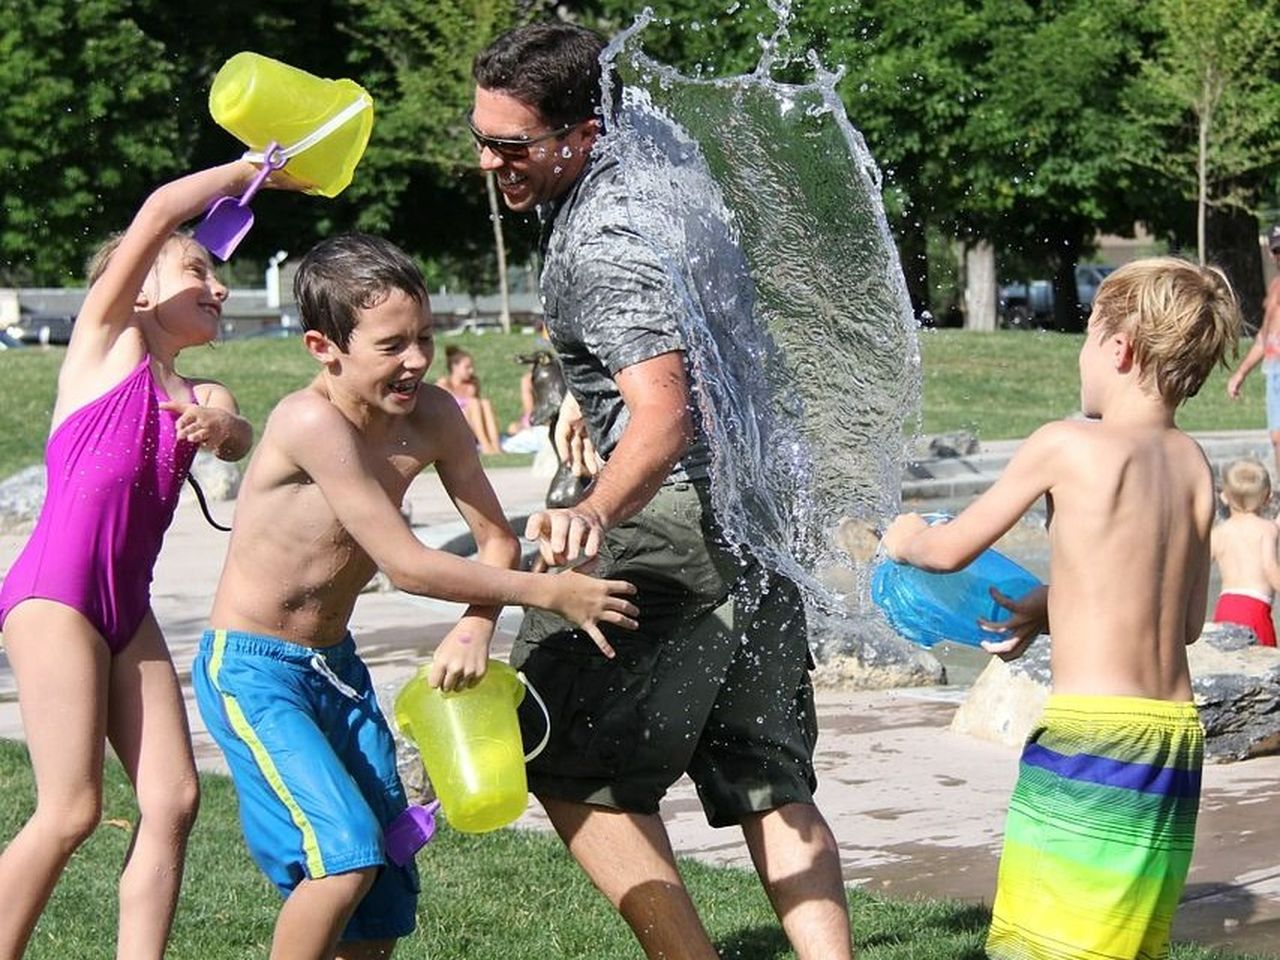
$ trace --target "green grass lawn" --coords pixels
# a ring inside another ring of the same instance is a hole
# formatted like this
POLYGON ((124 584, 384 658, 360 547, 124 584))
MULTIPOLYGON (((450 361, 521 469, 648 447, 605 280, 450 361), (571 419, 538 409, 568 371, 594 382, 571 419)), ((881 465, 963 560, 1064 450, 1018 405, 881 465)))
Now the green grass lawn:
MULTIPOLYGON (((988 334, 943 330, 921 333, 924 395, 923 428, 926 434, 967 429, 988 440, 1022 437, 1044 422, 1072 414, 1078 409, 1077 335, 1004 331, 988 334)), ((231 387, 247 416, 259 432, 272 406, 281 396, 306 384, 317 368, 298 341, 259 339, 233 342, 189 351, 180 358, 179 368, 186 374, 216 378, 231 387)), ((0 478, 40 461, 52 406, 56 373, 62 349, 0 351, 0 478)), ((513 360, 533 347, 532 335, 491 333, 437 337, 437 358, 428 376, 433 382, 444 370, 444 345, 455 342, 473 353, 486 395, 494 404, 500 431, 520 414, 519 379, 524 368, 513 360)), ((1261 372, 1252 375, 1241 400, 1232 402, 1225 395, 1226 373, 1220 369, 1180 413, 1179 422, 1189 431, 1262 428, 1265 422, 1261 372)), ((485 459, 488 465, 527 463, 528 456, 504 455, 485 459)))
MULTIPOLYGON (((444 830, 417 857, 423 890, 418 931, 396 950, 398 960, 535 960, 640 958, 630 933, 551 835, 509 829, 475 837, 444 830)), ((234 960, 265 957, 280 899, 253 865, 241 841, 234 792, 228 778, 205 775, 200 815, 190 843, 183 892, 168 955, 176 960, 234 960)), ((30 960, 107 957, 113 954, 115 885, 135 814, 130 788, 117 762, 109 763, 102 825, 74 856, 38 927, 27 955, 30 960)), ((851 891, 851 913, 860 956, 869 960, 978 960, 989 915, 984 907, 956 902, 885 899, 851 891)), ((729 960, 782 960, 793 957, 757 880, 752 872, 683 861, 681 866, 701 914, 722 956, 729 960)), ((12 837, 32 808, 33 784, 24 745, 0 741, 0 836, 12 837)), ((1174 960, 1227 960, 1232 956, 1181 943, 1174 948, 1174 960)))

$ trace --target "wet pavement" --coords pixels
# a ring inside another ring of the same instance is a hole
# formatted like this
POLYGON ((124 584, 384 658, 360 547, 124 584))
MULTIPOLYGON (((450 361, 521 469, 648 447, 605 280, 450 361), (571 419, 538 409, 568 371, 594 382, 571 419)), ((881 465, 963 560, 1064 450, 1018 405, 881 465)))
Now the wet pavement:
MULTIPOLYGON (((1017 774, 1018 750, 950 732, 950 718, 966 690, 961 686, 864 692, 819 691, 818 704, 821 735, 816 759, 820 780, 817 798, 840 843, 846 881, 894 897, 950 897, 989 902, 993 894, 1005 808, 1017 774)), ((1280 756, 1206 768, 1196 850, 1184 902, 1175 923, 1175 938, 1280 956, 1280 756)), ((183 499, 156 569, 153 602, 184 683, 212 598, 228 535, 207 527, 193 501, 183 499)), ((379 689, 405 680, 461 611, 459 606, 392 593, 367 593, 357 602, 352 627, 379 689)), ((718 864, 751 865, 738 831, 708 828, 687 779, 672 790, 663 808, 676 852, 718 864)), ((414 483, 409 496, 415 528, 426 543, 444 544, 464 531, 435 477, 428 474, 414 483)), ((547 482, 524 468, 490 470, 493 485, 510 516, 523 515, 538 504, 547 482)), ((22 737, 12 676, 0 658, 0 737, 22 737)), ((220 755, 205 731, 187 691, 198 761, 205 769, 222 770, 220 755)), ((503 615, 493 653, 504 657, 521 615, 510 610, 503 615)), ((966 680, 976 671, 971 652, 947 654, 953 679, 966 680)), ((25 541, 22 535, 0 535, 0 570, 7 569, 25 541)), ((535 801, 519 823, 541 830, 549 826, 535 801)), ((233 504, 213 504, 214 514, 227 523, 233 504)), ((982 470, 997 469, 1005 457, 990 456, 982 470)), ((1256 442, 1253 433, 1232 442, 1256 442)), ((1007 456, 1008 444, 995 452, 1007 456)))

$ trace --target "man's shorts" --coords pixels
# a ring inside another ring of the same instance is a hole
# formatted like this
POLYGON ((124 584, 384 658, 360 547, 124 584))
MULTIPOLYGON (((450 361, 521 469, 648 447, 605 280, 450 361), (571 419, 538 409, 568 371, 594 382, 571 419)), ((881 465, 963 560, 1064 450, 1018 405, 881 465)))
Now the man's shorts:
MULTIPOLYGON (((547 749, 528 766, 531 788, 537 795, 654 814, 665 791, 686 771, 694 781, 709 822, 715 827, 739 823, 745 815, 811 801, 817 784, 811 759, 817 736, 803 600, 794 584, 763 569, 751 556, 733 553, 714 521, 706 482, 665 485, 644 510, 608 533, 601 551, 600 576, 631 581, 638 588, 639 630, 631 632, 604 625, 603 630, 618 656, 608 660, 585 633, 546 611, 529 609, 510 658, 547 702, 553 735, 547 749)), ((520 713, 525 743, 538 743, 545 729, 541 712, 526 699, 520 713)))
POLYGON ((401 869, 385 860, 383 830, 408 804, 396 769, 394 741, 351 637, 330 648, 311 648, 267 636, 227 631, 205 631, 191 671, 197 702, 207 728, 225 755, 237 790, 245 842, 258 865, 286 898, 301 881, 373 867, 380 868, 372 888, 359 905, 340 938, 345 941, 388 939, 407 935, 415 928, 418 882, 413 862, 401 869))
POLYGON ((1268 431, 1274 433, 1280 432, 1280 360, 1270 360, 1263 363, 1263 369, 1265 384, 1265 403, 1267 426, 1268 431))

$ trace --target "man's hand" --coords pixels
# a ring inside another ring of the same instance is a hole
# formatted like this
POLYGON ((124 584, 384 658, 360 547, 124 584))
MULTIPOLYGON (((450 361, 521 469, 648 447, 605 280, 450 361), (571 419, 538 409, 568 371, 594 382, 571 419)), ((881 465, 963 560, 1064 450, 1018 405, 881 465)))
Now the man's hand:
POLYGON ((159 405, 160 409, 176 414, 175 426, 177 437, 216 454, 226 445, 233 440, 240 429, 241 418, 227 410, 185 401, 164 401, 159 405))
POLYGON ((525 531, 525 540, 538 540, 541 558, 548 567, 564 566, 579 559, 588 559, 596 556, 607 527, 603 518, 584 503, 570 508, 539 511, 529 516, 525 531))
POLYGON ((1047 603, 1048 586, 1039 586, 1016 600, 1006 596, 994 587, 990 587, 990 594, 997 603, 1012 613, 1010 618, 1001 622, 978 620, 981 627, 994 633, 1006 634, 1007 638, 1003 640, 982 642, 983 649, 1007 662, 1019 658, 1034 639, 1049 630, 1047 603))
POLYGON ((493 622, 486 617, 464 616, 459 622, 441 641, 435 651, 428 677, 429 685, 447 691, 460 690, 475 686, 486 672, 490 644, 494 628, 493 622))
POLYGON ((585 422, 578 403, 571 393, 566 392, 557 417, 554 439, 555 448, 562 462, 569 464, 575 476, 586 477, 597 475, 600 468, 599 457, 588 435, 585 422))

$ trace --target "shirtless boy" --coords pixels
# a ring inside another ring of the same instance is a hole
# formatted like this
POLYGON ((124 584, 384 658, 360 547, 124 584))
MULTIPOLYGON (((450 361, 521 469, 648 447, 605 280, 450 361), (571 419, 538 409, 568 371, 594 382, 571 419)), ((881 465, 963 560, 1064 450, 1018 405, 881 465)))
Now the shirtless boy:
POLYGON ((1050 506, 1050 586, 1004 604, 1014 611, 1007 637, 984 645, 1005 660, 1019 656, 1038 633, 1052 631, 1052 694, 1025 747, 1009 812, 987 953, 996 960, 1159 957, 1167 955, 1169 930, 1191 859, 1203 755, 1203 731, 1194 705, 1185 647, 1199 637, 1205 618, 1214 494, 1211 470, 1200 447, 1175 424, 1175 408, 1196 391, 1237 340, 1241 323, 1236 299, 1221 272, 1169 257, 1130 263, 1109 276, 1099 290, 1079 359, 1083 420, 1046 424, 1024 442, 997 483, 950 523, 930 527, 915 513, 897 517, 884 537, 884 549, 897 560, 933 571, 959 570, 1002 535, 1043 494, 1050 506))
POLYGON ((418 268, 393 243, 356 233, 320 242, 305 258, 294 281, 308 350, 321 367, 315 381, 277 404, 246 472, 211 620, 192 669, 203 720, 225 753, 238 791, 245 839, 256 861, 287 899, 276 923, 271 958, 385 957, 415 925, 417 885, 413 867, 397 868, 384 860, 383 830, 407 805, 395 765, 395 744, 347 628, 357 596, 378 568, 402 591, 472 604, 435 651, 430 681, 449 690, 475 683, 484 672, 495 619, 501 605, 517 603, 553 609, 581 626, 609 652, 598 623, 635 627, 630 584, 574 574, 532 574, 515 571, 519 549, 477 459, 472 434, 449 394, 422 382, 435 350, 427 292, 418 268), (431 464, 475 537, 479 563, 427 548, 417 540, 398 508, 413 478, 431 464))

